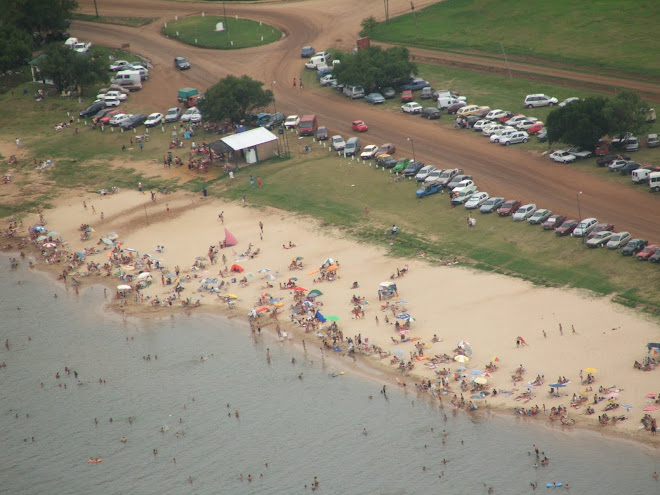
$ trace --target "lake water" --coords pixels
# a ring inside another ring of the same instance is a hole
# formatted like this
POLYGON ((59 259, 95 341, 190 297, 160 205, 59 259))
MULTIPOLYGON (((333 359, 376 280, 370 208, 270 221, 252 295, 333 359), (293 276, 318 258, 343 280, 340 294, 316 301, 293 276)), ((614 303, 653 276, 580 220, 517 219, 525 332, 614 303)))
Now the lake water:
POLYGON ((127 321, 103 312, 103 288, 91 287, 76 297, 43 277, 21 268, 12 272, 5 256, 0 267, 1 340, 9 338, 10 350, 0 349, 0 361, 8 364, 0 370, 0 484, 1 494, 174 494, 185 493, 258 494, 306 494, 315 475, 320 481, 320 494, 486 494, 485 482, 498 494, 532 494, 530 483, 535 480, 543 491, 547 482, 569 482, 572 494, 660 494, 660 485, 650 474, 660 470, 660 451, 587 432, 567 432, 503 415, 474 417, 440 408, 436 402, 391 387, 386 398, 379 393, 382 384, 350 372, 342 376, 331 376, 343 369, 341 363, 327 360, 322 367, 317 346, 308 345, 308 355, 265 334, 254 338, 246 325, 205 315, 178 316, 155 321, 127 321), (550 466, 537 468, 528 453, 535 442, 551 459, 550 466), (64 371, 65 366, 78 372, 80 383, 64 371), (89 457, 103 457, 101 464, 88 464, 89 457), (270 365, 265 359, 267 347, 272 355, 270 365))

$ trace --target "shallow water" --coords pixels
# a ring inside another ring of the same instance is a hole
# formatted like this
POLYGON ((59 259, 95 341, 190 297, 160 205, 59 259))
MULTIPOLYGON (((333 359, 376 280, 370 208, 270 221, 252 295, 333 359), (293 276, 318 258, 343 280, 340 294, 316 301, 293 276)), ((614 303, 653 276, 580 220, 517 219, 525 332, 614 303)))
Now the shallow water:
POLYGON ((122 320, 102 311, 103 289, 97 286, 81 292, 79 298, 41 276, 21 269, 11 272, 7 260, 1 260, 0 281, 1 338, 10 340, 10 350, 0 349, 0 360, 8 364, 0 373, 0 493, 15 494, 65 493, 70 494, 180 493, 275 494, 303 493, 316 475, 321 482, 319 492, 333 494, 487 493, 483 483, 493 486, 495 493, 518 494, 533 493, 528 483, 569 482, 572 494, 660 493, 660 484, 651 478, 652 471, 660 471, 660 453, 649 448, 587 432, 566 432, 507 416, 470 416, 444 409, 422 396, 391 389, 386 398, 379 393, 381 385, 351 373, 334 377, 330 374, 343 370, 341 362, 327 360, 323 366, 317 350, 306 353, 264 335, 253 338, 246 325, 209 316, 178 316, 155 321, 122 320), (534 457, 527 456, 534 442, 551 458, 550 466, 534 469, 534 457), (65 365, 78 372, 81 383, 64 372, 65 365), (88 464, 88 457, 103 457, 102 464, 88 464), (270 347, 271 363, 264 358, 270 347), (448 432, 443 446, 443 428, 448 432))

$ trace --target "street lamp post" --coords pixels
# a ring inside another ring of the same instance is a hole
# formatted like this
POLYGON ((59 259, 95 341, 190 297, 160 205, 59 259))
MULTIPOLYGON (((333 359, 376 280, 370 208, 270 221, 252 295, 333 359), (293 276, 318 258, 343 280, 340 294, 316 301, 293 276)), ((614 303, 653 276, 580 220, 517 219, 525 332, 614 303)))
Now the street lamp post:
POLYGON ((277 113, 276 105, 276 101, 274 93, 274 85, 278 83, 275 81, 274 80, 271 84, 271 91, 273 94, 273 100, 274 112, 277 113))
POLYGON ((412 151, 413 155, 413 161, 416 161, 415 150, 414 144, 414 140, 412 138, 408 137, 407 140, 411 142, 412 151))
POLYGON ((580 196, 582 193, 582 191, 579 191, 576 195, 577 204, 579 217, 579 221, 580 223, 582 219, 581 215, 580 202, 580 196))

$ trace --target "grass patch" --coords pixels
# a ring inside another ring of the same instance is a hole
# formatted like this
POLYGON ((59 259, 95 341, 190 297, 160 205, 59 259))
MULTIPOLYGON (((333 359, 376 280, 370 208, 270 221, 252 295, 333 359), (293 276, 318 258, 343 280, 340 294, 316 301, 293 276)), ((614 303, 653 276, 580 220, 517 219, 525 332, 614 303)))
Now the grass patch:
POLYGON ((93 14, 73 13, 72 16, 73 19, 82 21, 121 25, 138 27, 148 25, 158 18, 154 17, 133 17, 111 16, 97 16, 93 14))
POLYGON ((656 55, 660 49, 660 40, 654 33, 660 19, 660 4, 652 0, 642 0, 627 3, 616 0, 597 0, 586 2, 571 0, 555 0, 551 2, 530 2, 523 0, 509 0, 504 4, 498 0, 446 0, 415 12, 418 28, 411 13, 379 24, 370 36, 376 40, 448 50, 479 51, 502 57, 501 40, 508 55, 570 63, 585 68, 604 69, 641 75, 660 76, 660 68, 656 55))
POLYGON ((167 36, 188 44, 206 48, 219 49, 235 49, 259 46, 271 43, 281 38, 281 32, 272 26, 248 19, 238 19, 234 17, 208 16, 194 16, 170 22, 161 28, 161 33, 167 36), (217 22, 225 23, 225 32, 215 32, 217 22))

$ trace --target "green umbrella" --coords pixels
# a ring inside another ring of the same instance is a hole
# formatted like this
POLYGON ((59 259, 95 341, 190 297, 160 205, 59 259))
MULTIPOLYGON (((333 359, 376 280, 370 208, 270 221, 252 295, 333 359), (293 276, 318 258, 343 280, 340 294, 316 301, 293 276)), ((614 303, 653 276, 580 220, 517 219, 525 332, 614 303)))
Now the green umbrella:
POLYGON ((308 297, 315 297, 323 295, 323 294, 320 290, 316 289, 312 289, 308 294, 308 297))
POLYGON ((326 320, 333 321, 338 321, 341 319, 337 316, 336 316, 330 315, 332 316, 325 316, 326 320))

